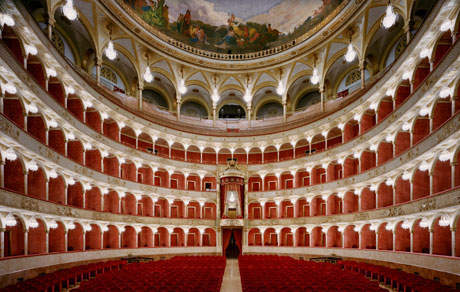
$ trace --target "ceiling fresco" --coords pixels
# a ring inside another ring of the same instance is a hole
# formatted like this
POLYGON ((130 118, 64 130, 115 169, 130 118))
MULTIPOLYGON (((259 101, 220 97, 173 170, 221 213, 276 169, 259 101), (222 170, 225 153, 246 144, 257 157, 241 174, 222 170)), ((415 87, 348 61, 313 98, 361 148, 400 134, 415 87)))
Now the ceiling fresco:
POLYGON ((275 47, 292 40, 312 29, 338 7, 343 0, 220 0, 159 0, 155 1, 147 0, 123 0, 147 23, 170 37, 197 48, 222 53, 245 53, 258 51, 275 47))

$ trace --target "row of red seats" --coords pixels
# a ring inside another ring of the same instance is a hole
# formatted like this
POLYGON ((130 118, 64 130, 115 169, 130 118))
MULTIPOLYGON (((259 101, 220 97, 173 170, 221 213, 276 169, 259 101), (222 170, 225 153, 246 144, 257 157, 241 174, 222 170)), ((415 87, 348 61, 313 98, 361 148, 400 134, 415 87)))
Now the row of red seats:
POLYGON ((185 291, 195 292, 204 291, 220 291, 221 285, 226 263, 225 258, 221 256, 179 256, 171 259, 149 262, 130 264, 124 266, 122 270, 110 272, 88 281, 82 282, 79 287, 73 291, 82 291, 89 292, 93 291, 104 292, 121 291, 119 292, 134 291, 185 291))
POLYGON ((352 261, 339 261, 338 264, 346 271, 354 271, 376 280, 392 287, 398 291, 412 292, 413 291, 419 292, 444 291, 446 292, 451 291, 456 291, 458 290, 443 285, 436 281, 430 280, 417 275, 394 269, 382 266, 371 264, 352 261))
POLYGON ((245 255, 239 257, 239 265, 243 291, 247 292, 296 291, 348 291, 383 292, 387 292, 375 281, 371 281, 359 273, 350 271, 343 271, 338 265, 327 263, 321 263, 299 260, 286 256, 264 255, 245 255))
POLYGON ((86 279, 89 279, 105 273, 109 273, 114 271, 121 270, 123 266, 127 264, 126 261, 118 260, 114 261, 109 261, 89 264, 56 271, 55 272, 46 274, 12 285, 0 290, 6 292, 33 291, 63 291, 64 288, 68 288, 86 279))

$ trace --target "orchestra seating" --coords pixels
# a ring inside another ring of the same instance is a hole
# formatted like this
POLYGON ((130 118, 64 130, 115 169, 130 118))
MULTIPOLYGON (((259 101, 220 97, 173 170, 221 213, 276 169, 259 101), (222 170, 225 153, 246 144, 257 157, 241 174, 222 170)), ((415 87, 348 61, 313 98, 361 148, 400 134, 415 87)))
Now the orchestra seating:
POLYGON ((10 286, 0 290, 6 292, 35 291, 61 291, 65 288, 68 288, 92 277, 98 277, 103 274, 109 274, 120 271, 127 264, 126 261, 118 260, 111 261, 95 263, 59 270, 52 273, 45 274, 10 286))
POLYGON ((425 292, 438 291, 457 291, 454 289, 443 285, 438 282, 420 277, 420 276, 402 271, 382 266, 352 261, 339 261, 338 264, 346 271, 357 272, 369 278, 377 280, 397 291, 415 291, 420 292, 427 291, 425 292))
POLYGON ((239 257, 239 265, 243 291, 247 292, 294 291, 362 291, 368 292, 387 291, 386 289, 380 288, 378 282, 367 279, 363 274, 349 270, 342 271, 340 265, 325 263, 319 263, 294 259, 287 256, 261 255, 246 255, 239 257))
POLYGON ((119 271, 114 271, 102 275, 94 279, 82 282, 79 288, 73 291, 96 291, 100 292, 109 291, 181 291, 185 292, 214 291, 220 291, 224 271, 226 263, 224 257, 218 256, 179 256, 171 259, 142 263, 129 264, 125 266, 119 271))

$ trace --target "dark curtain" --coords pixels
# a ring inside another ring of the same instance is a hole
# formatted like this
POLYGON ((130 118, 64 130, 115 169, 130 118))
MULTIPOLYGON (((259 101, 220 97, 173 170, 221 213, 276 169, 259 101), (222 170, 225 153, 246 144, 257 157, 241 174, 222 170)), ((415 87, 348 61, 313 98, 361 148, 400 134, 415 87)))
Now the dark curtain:
POLYGON ((226 229, 224 229, 223 232, 223 253, 225 256, 225 252, 229 244, 231 238, 232 230, 226 229))
POLYGON ((242 243, 241 241, 242 239, 242 230, 240 229, 235 229, 233 230, 233 234, 235 241, 235 242, 239 249, 240 253, 242 252, 242 245, 241 247, 242 243))

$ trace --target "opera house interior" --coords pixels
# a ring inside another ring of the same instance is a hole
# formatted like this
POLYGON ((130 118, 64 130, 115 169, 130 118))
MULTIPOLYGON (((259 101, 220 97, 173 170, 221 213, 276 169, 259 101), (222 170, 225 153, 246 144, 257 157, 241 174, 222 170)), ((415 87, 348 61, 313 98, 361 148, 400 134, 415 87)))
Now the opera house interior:
POLYGON ((8 0, 0 2, 0 291, 383 291, 455 291, 460 288, 460 0, 8 0))

